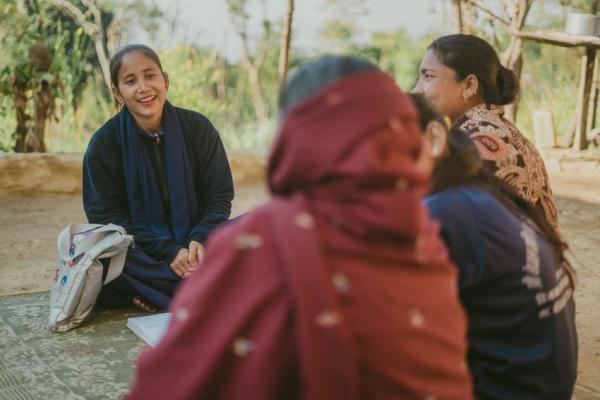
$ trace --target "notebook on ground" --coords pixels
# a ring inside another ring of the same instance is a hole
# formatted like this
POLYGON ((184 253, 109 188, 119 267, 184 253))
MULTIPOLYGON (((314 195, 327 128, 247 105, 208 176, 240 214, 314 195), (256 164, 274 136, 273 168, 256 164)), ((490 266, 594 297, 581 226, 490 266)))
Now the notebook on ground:
POLYGON ((155 347, 166 332, 171 317, 171 313, 162 313, 160 314, 156 314, 140 317, 128 318, 127 323, 127 327, 151 347, 155 347))

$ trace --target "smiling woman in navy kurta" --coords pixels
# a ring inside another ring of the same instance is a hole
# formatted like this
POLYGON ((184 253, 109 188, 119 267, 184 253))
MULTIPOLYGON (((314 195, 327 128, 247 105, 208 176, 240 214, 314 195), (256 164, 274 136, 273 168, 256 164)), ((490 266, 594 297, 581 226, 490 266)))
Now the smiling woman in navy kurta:
POLYGON ((156 307, 166 308, 180 279, 190 275, 202 256, 204 243, 210 231, 229 217, 233 195, 233 185, 227 158, 218 134, 208 119, 199 113, 172 106, 166 99, 168 79, 155 52, 144 45, 130 45, 117 52, 111 60, 111 77, 114 97, 121 111, 102 126, 93 136, 84 157, 83 170, 83 194, 84 208, 89 222, 102 224, 113 223, 124 227, 134 238, 136 247, 129 249, 122 275, 101 290, 99 302, 109 306, 134 305, 149 311, 156 307))

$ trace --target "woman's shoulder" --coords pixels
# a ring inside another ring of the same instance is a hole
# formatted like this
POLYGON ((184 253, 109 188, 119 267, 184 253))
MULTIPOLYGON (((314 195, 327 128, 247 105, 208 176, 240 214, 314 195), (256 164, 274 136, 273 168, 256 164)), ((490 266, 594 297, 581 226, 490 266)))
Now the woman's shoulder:
POLYGON ((445 209, 471 207, 473 202, 473 198, 480 200, 482 199, 486 199, 491 195, 483 189, 474 187, 462 186, 451 186, 437 193, 427 196, 425 200, 427 205, 431 207, 432 206, 441 207, 445 209))
POLYGON ((113 151, 118 149, 118 141, 117 137, 118 123, 118 113, 107 121, 92 134, 85 155, 87 156, 100 154, 109 151, 113 151))
POLYGON ((503 116, 503 111, 502 107, 489 104, 479 104, 468 111, 456 122, 456 126, 469 133, 485 131, 489 132, 494 131, 500 131, 509 128, 507 120, 503 116))
POLYGON ((195 131, 199 130, 207 134, 216 134, 216 130, 210 120, 204 115, 200 112, 175 106, 174 108, 176 112, 185 126, 191 128, 195 131))
POLYGON ((499 200, 488 191, 482 188, 465 186, 454 186, 426 198, 426 203, 430 210, 432 216, 439 219, 443 222, 450 222, 454 221, 461 224, 470 221, 474 222, 485 220, 487 215, 501 215, 509 213, 499 200))

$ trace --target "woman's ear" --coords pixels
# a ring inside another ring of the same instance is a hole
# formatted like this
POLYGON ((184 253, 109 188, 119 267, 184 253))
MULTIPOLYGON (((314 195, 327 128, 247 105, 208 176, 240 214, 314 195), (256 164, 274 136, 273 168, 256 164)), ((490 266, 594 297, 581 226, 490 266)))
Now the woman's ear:
POLYGON ((169 88, 169 78, 167 73, 163 71, 162 73, 165 80, 166 89, 168 90, 169 88))
POLYGON ((479 83, 478 78, 473 74, 469 74, 464 80, 465 86, 463 90, 463 97, 466 103, 479 93, 479 83))
POLYGON ((430 155, 433 159, 437 159, 441 157, 445 152, 447 144, 447 131, 445 127, 439 122, 434 120, 428 123, 425 132, 425 137, 431 144, 430 151, 430 155))
POLYGON ((124 103, 124 101, 122 97, 117 88, 113 85, 111 85, 111 88, 112 94, 117 103, 122 106, 124 103))

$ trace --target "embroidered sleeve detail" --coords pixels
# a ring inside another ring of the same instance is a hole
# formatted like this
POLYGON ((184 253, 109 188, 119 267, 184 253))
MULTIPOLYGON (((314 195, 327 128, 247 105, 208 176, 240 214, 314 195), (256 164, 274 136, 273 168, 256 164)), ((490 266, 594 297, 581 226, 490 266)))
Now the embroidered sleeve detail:
POLYGON ((469 111, 457 124, 462 129, 467 132, 474 141, 483 159, 491 162, 486 165, 495 175, 504 180, 528 201, 544 210, 548 222, 556 228, 558 224, 556 212, 548 177, 543 160, 534 145, 509 121, 504 118, 500 107, 480 105, 469 111))

